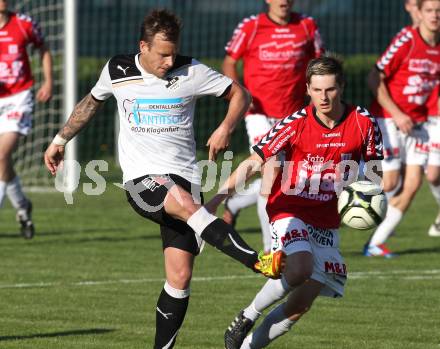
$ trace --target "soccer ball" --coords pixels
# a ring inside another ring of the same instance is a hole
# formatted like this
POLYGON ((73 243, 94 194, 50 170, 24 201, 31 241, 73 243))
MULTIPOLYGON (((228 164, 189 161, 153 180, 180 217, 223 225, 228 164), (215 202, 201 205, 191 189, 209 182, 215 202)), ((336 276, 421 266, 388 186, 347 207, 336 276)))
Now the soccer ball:
POLYGON ((381 223, 386 215, 387 207, 387 199, 380 186, 370 181, 357 181, 346 187, 341 193, 338 200, 338 210, 342 222, 349 227, 361 230, 369 229, 375 227, 381 223))

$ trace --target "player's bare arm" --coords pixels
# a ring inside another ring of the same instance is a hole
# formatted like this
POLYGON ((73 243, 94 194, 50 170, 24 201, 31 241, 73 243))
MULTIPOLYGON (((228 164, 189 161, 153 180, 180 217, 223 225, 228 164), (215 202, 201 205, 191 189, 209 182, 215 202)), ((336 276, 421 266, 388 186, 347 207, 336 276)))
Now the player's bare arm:
POLYGON ((215 213, 219 205, 228 197, 233 195, 236 191, 236 189, 241 187, 256 173, 261 170, 262 165, 265 161, 258 154, 254 153, 247 158, 247 159, 240 163, 236 170, 232 173, 219 190, 218 192, 209 202, 205 204, 206 209, 212 213, 215 213))
POLYGON ((40 50, 41 61, 44 80, 41 86, 36 95, 37 100, 41 102, 45 102, 49 101, 52 96, 53 87, 52 62, 52 57, 49 49, 44 45, 40 50))
POLYGON ((49 146, 45 153, 44 158, 45 164, 49 171, 50 171, 53 176, 64 157, 65 144, 83 129, 93 117, 103 102, 94 99, 90 93, 77 104, 67 122, 57 135, 53 142, 49 146))
MULTIPOLYGON (((226 55, 223 61, 222 66, 222 70, 224 74, 225 75, 233 80, 238 83, 240 83, 240 76, 239 76, 237 67, 238 61, 228 55, 226 55)), ((253 105, 251 101, 249 108, 249 109, 253 110, 253 105)))
POLYGON ((80 130, 84 128, 93 117, 96 113, 96 112, 103 103, 103 102, 97 100, 89 93, 76 105, 71 115, 66 123, 59 133, 60 136, 68 141, 72 139, 80 130))
POLYGON ((219 126, 212 134, 208 140, 206 145, 209 147, 209 160, 215 160, 219 152, 225 150, 229 145, 231 135, 236 126, 243 117, 251 102, 251 97, 247 90, 236 82, 233 82, 230 91, 225 97, 225 99, 229 100, 229 105, 227 113, 223 121, 219 126))
POLYGON ((411 131, 414 125, 410 117, 401 110, 395 103, 391 97, 385 82, 386 77, 384 73, 379 71, 374 67, 371 71, 368 77, 368 83, 369 87, 372 92, 377 98, 378 103, 391 114, 396 125, 403 133, 407 134, 411 133, 411 131))
POLYGON ((237 70, 237 62, 235 59, 228 55, 226 55, 223 61, 222 68, 223 73, 228 77, 237 82, 239 82, 239 76, 237 70))

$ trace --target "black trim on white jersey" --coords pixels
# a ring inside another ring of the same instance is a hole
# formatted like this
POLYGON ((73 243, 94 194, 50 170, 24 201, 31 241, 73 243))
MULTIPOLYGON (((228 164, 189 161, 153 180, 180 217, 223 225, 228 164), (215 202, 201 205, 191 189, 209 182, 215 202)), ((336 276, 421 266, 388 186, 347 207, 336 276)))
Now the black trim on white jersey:
POLYGON ((142 74, 137 67, 135 61, 136 54, 130 54, 126 55, 118 55, 111 58, 109 62, 109 72, 112 83, 116 81, 114 80, 124 81, 142 78, 142 74))
POLYGON ((232 88, 232 81, 231 83, 225 90, 218 98, 224 98, 228 95, 232 88))
POLYGON ((100 102, 101 103, 106 101, 104 100, 102 100, 97 98, 92 94, 90 92, 90 94, 94 101, 95 99, 96 102, 100 102))

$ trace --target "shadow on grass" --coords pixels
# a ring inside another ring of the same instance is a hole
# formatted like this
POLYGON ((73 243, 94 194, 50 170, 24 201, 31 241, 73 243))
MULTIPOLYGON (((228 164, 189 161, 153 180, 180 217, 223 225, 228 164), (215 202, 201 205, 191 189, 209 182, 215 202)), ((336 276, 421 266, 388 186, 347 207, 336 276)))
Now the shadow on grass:
MULTIPOLYGON (((394 252, 396 257, 407 255, 413 255, 429 253, 440 253, 440 247, 432 247, 430 248, 411 249, 401 250, 392 250, 393 254, 394 252)), ((363 256, 363 251, 347 251, 343 252, 344 257, 345 256, 363 256)), ((372 258, 379 259, 383 257, 367 257, 372 258)))
POLYGON ((248 227, 246 228, 234 228, 236 229, 238 233, 261 233, 261 228, 259 227, 248 227))
POLYGON ((110 332, 114 332, 114 329, 86 329, 82 330, 75 330, 59 332, 47 333, 42 333, 26 335, 6 336, 0 336, 0 341, 8 341, 23 340, 39 338, 47 338, 62 337, 69 336, 90 335, 105 334, 110 332))
POLYGON ((440 253, 440 246, 436 247, 428 248, 412 249, 409 249, 397 251, 396 252, 397 255, 411 255, 415 254, 432 253, 440 253))
MULTIPOLYGON (((56 236, 68 234, 70 235, 75 234, 87 233, 91 234, 95 233, 112 232, 121 232, 125 231, 124 228, 88 228, 84 229, 76 229, 57 231, 43 232, 36 230, 36 236, 56 236)), ((2 233, 0 235, 0 239, 5 238, 18 238, 22 239, 23 238, 18 231, 14 232, 2 233)))

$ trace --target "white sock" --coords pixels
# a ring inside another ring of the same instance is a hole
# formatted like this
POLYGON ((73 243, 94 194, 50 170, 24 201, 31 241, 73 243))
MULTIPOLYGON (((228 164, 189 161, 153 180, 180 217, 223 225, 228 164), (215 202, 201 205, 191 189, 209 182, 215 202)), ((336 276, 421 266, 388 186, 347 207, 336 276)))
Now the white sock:
POLYGON ((252 302, 248 307, 244 309, 244 316, 249 319, 255 322, 259 317, 263 311, 272 305, 286 296, 290 292, 291 288, 287 283, 283 275, 282 279, 276 279, 278 280, 269 279, 257 294, 252 302))
POLYGON ((430 187, 432 194, 436 201, 440 208, 440 184, 439 186, 435 186, 431 184, 430 183, 430 187))
POLYGON ((257 202, 261 187, 261 178, 254 180, 250 185, 249 188, 242 193, 238 194, 238 193, 229 198, 227 202, 228 207, 232 214, 236 214, 242 209, 257 203, 257 202))
POLYGON ((6 192, 7 183, 3 181, 0 181, 0 207, 1 209, 6 192))
POLYGON ((190 296, 190 288, 185 289, 183 290, 177 289, 173 287, 166 281, 164 285, 164 289, 167 293, 169 295, 174 298, 181 299, 186 298, 190 296))
POLYGON ((284 303, 279 305, 270 312, 263 321, 253 333, 246 337, 240 349, 258 349, 266 347, 271 342, 275 339, 283 335, 289 331, 296 321, 289 320, 284 313, 283 309, 284 303))
POLYGON ((257 210, 259 218, 262 231, 262 235, 263 247, 264 251, 266 252, 270 251, 271 247, 271 235, 269 219, 266 210, 267 198, 266 196, 258 195, 257 204, 257 210))
POLYGON ((370 246, 376 246, 384 243, 392 233, 397 226, 400 222, 404 213, 392 205, 388 205, 386 216, 382 223, 378 226, 371 239, 369 243, 370 246))
POLYGON ((205 207, 202 206, 195 212, 189 217, 186 223, 194 230, 197 235, 201 236, 203 231, 204 231, 207 226, 217 219, 217 217, 208 212, 205 207))
POLYGON ((6 192, 8 197, 11 202, 12 206, 16 209, 22 209, 27 208, 28 201, 23 192, 22 189, 19 178, 17 175, 16 177, 9 182, 7 183, 6 192))

